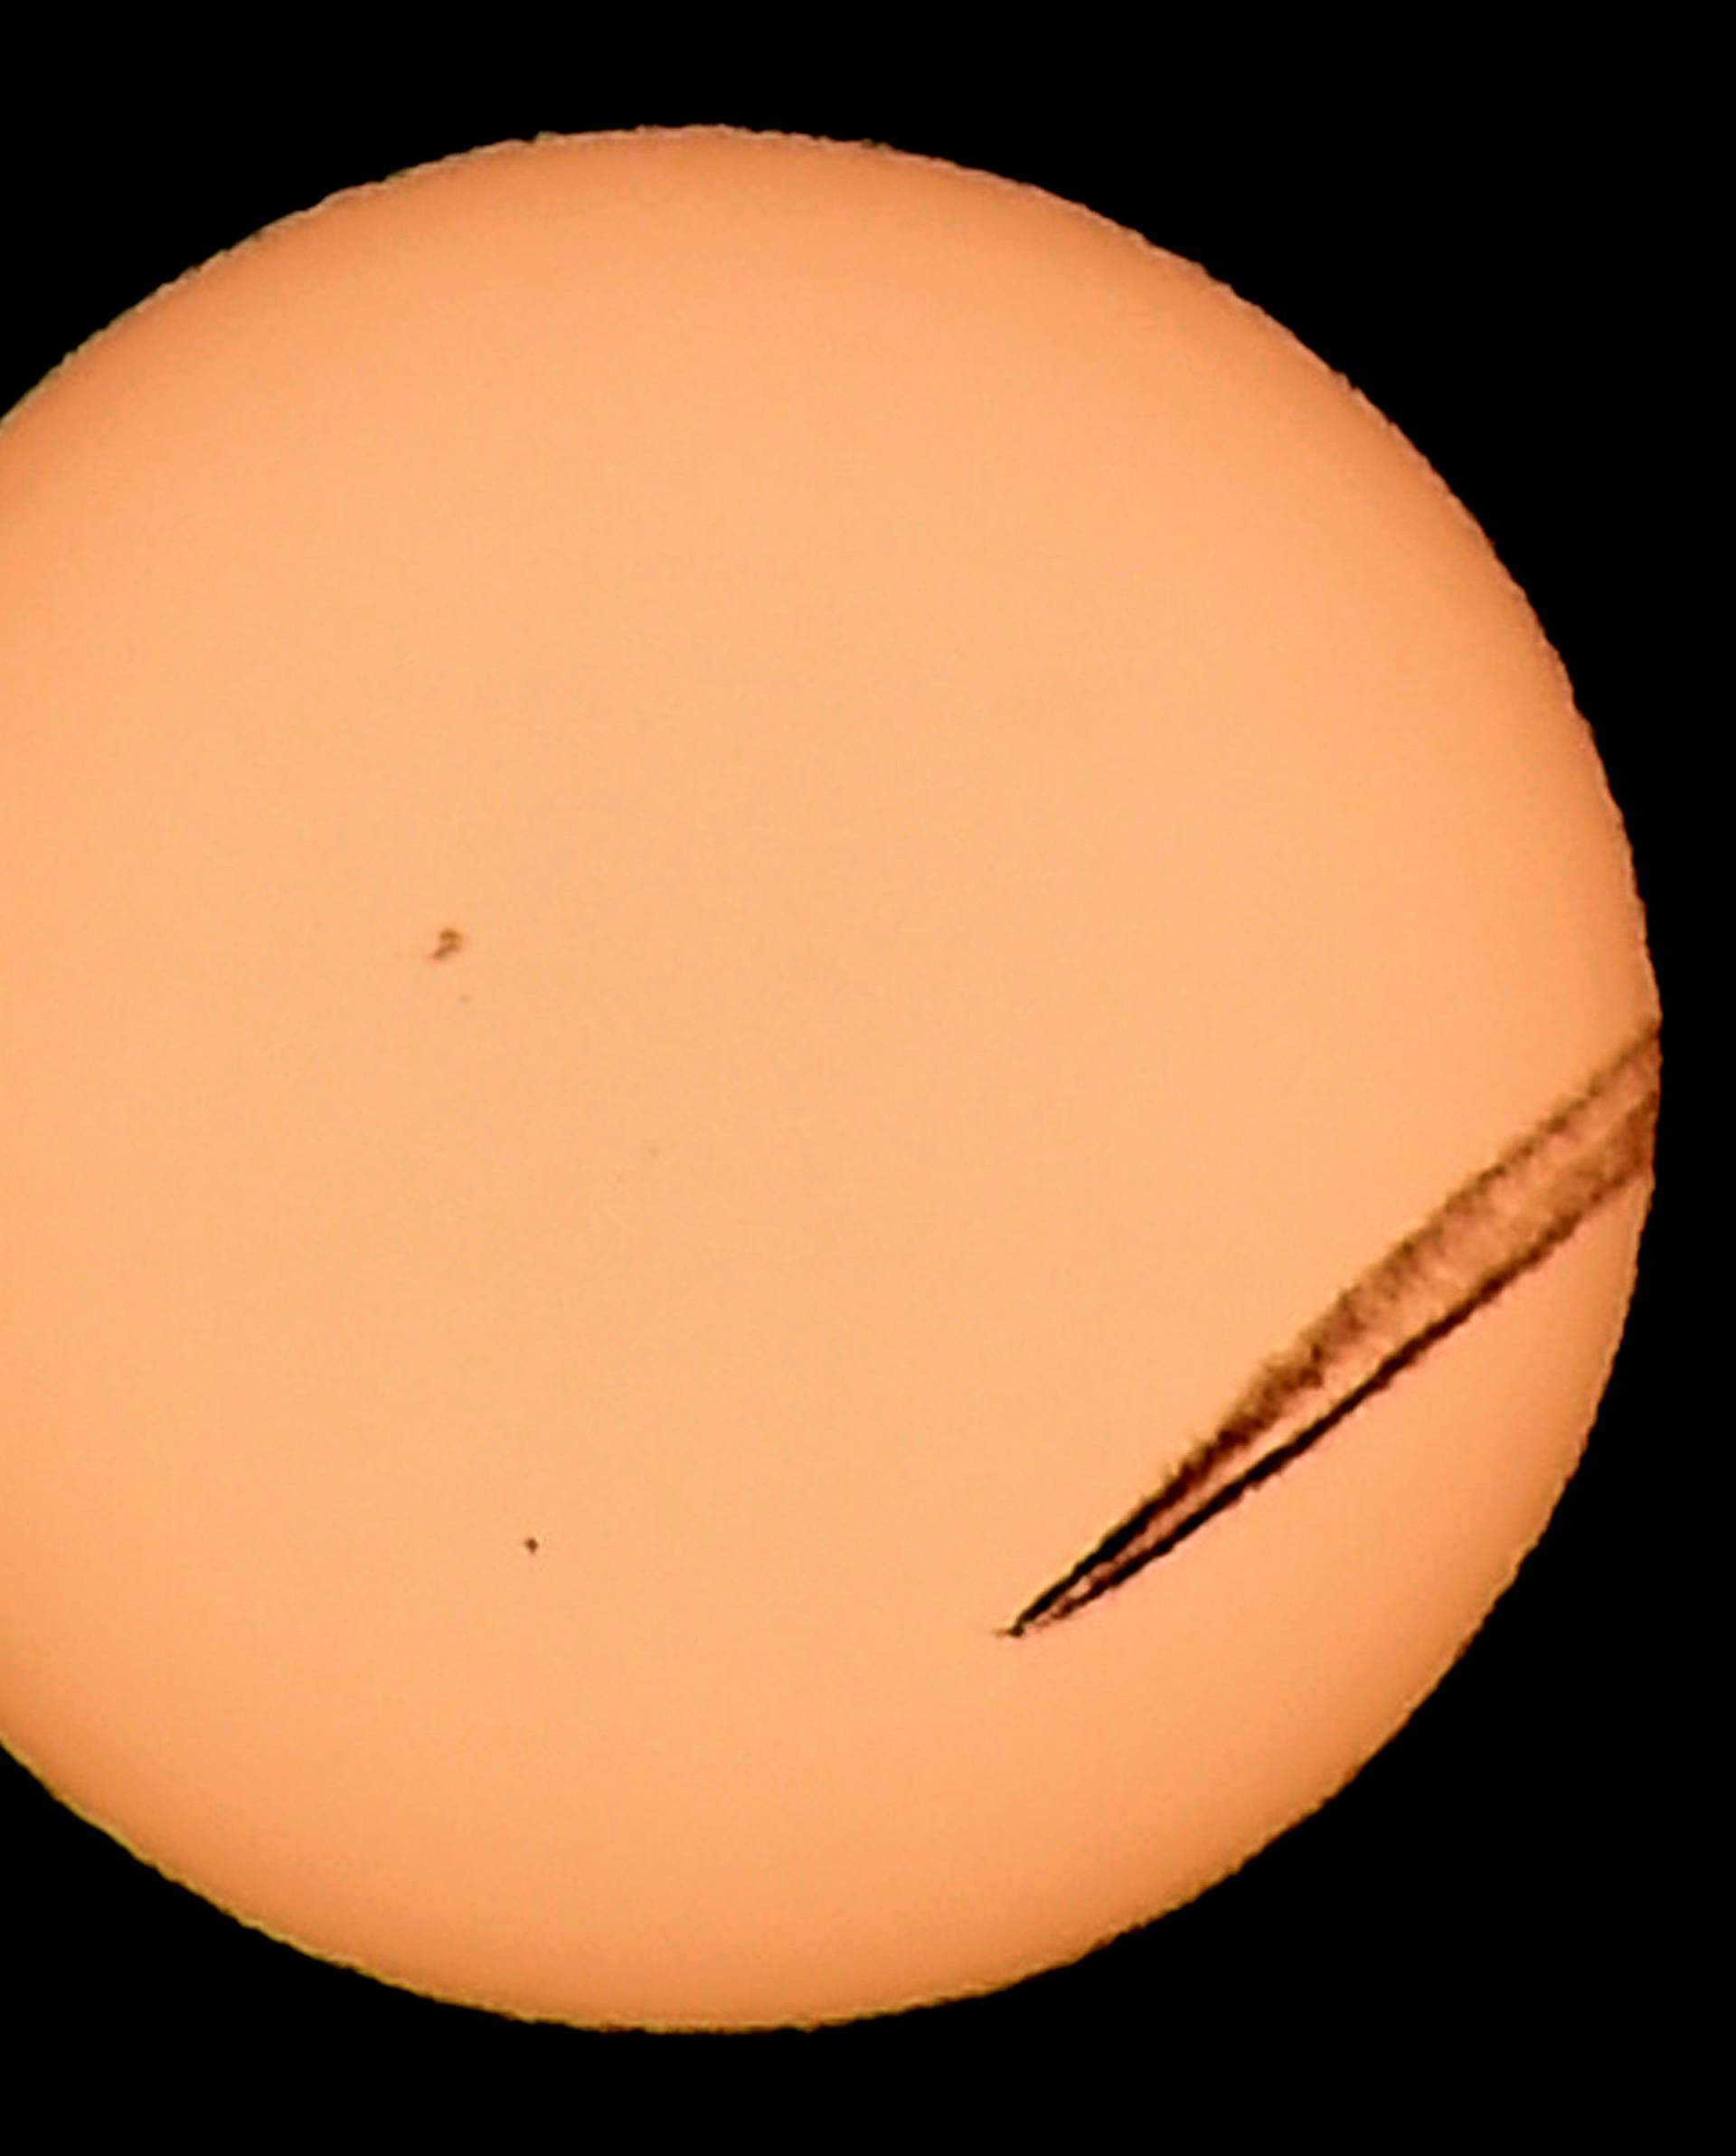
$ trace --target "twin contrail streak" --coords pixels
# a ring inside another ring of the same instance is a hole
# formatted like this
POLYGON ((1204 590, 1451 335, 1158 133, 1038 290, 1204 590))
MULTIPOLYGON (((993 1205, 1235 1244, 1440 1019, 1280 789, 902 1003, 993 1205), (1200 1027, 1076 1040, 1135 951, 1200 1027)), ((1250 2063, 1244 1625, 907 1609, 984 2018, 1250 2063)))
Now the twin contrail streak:
POLYGON ((1192 1449, 1162 1484, 1004 1629, 1012 1637, 1061 1622, 1131 1577, 1301 1456, 1436 1344, 1542 1262, 1604 1202, 1650 1168, 1660 1090, 1659 1026, 1654 1021, 1567 1101, 1459 1189, 1346 1290, 1292 1345, 1261 1366, 1213 1432, 1192 1449))

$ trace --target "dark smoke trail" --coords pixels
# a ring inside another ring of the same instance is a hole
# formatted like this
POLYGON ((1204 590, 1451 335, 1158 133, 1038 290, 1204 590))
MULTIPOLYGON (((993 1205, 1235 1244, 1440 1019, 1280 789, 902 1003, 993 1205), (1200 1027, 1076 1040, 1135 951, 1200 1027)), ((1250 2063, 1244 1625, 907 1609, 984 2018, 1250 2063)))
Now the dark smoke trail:
POLYGON ((1659 1030, 1654 1022, 1571 1098, 1455 1193, 1347 1290, 1287 1350, 1264 1364, 1211 1436, 1194 1448, 1163 1484, 1005 1627, 1006 1637, 1060 1622, 1138 1572, 1293 1461, 1517 1279, 1541 1262, 1607 1199, 1650 1168, 1660 1086, 1659 1030))

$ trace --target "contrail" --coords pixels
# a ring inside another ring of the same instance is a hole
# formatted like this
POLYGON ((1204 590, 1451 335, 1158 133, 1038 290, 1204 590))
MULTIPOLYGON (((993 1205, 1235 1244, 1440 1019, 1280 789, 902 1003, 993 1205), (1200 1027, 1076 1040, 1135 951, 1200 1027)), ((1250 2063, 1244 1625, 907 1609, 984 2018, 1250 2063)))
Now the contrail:
POLYGON ((1651 1166, 1660 1091, 1659 1026, 1654 1021, 1570 1099, 1458 1190, 1345 1291, 1288 1348, 1264 1363, 1212 1434, 1195 1446, 1161 1485, 1003 1630, 1008 1638, 1061 1622, 1155 1561, 1253 1489, 1288 1466, 1444 1338, 1543 1260, 1603 1203, 1651 1166))

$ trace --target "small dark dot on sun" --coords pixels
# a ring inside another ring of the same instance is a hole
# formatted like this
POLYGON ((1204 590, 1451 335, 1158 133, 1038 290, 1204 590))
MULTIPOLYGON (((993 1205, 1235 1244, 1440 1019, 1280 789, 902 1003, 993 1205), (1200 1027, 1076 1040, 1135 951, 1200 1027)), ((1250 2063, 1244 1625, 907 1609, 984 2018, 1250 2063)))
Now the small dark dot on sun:
POLYGON ((535 1554, 540 1546, 539 1540, 533 1537, 524 1538, 524 1546, 528 1553, 535 1554))
POLYGON ((431 960, 438 961, 448 959, 463 950, 466 940, 462 931, 455 927, 448 926, 440 929, 436 943, 429 954, 431 960))

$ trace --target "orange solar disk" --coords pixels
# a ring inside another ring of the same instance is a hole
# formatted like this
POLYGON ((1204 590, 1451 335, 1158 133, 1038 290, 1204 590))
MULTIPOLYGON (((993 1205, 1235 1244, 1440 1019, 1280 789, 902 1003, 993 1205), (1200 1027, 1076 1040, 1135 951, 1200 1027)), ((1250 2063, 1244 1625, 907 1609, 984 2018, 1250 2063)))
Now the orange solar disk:
POLYGON ((1559 659, 1475 523, 1397 430, 1283 329, 1192 264, 1037 188, 872 146, 697 128, 540 139, 423 166, 283 221, 177 282, 82 347, 0 425, 0 1740, 71 1809, 250 1925, 420 1993, 580 2026, 742 2027, 844 2019, 1000 1988, 1185 1902, 1326 1801, 1406 1721, 1514 1575, 1578 1460, 1622 1328, 1650 1186, 1658 1007, 1623 828, 1559 659))

